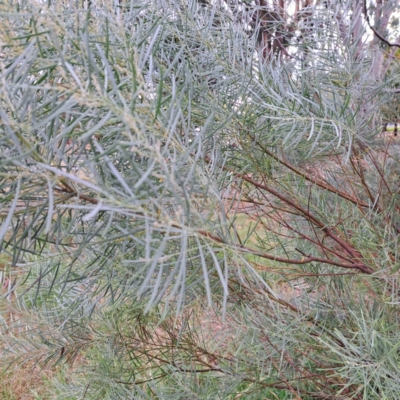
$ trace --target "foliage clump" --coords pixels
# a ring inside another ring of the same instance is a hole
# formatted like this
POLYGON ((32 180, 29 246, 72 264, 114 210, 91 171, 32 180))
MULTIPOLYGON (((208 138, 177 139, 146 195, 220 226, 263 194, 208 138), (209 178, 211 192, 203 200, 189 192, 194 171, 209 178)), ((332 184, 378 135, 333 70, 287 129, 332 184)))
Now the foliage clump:
POLYGON ((230 2, 161 0, 126 2, 27 2, 20 0, 0 4, 0 219, 0 352, 3 370, 20 367, 53 369, 44 398, 71 399, 202 398, 239 399, 395 399, 399 390, 399 270, 398 237, 400 230, 398 191, 399 164, 398 147, 394 134, 382 134, 382 126, 396 116, 398 60, 390 44, 374 34, 371 44, 365 43, 367 24, 388 21, 394 7, 361 9, 358 2, 293 2, 294 8, 285 8, 283 2, 230 2))

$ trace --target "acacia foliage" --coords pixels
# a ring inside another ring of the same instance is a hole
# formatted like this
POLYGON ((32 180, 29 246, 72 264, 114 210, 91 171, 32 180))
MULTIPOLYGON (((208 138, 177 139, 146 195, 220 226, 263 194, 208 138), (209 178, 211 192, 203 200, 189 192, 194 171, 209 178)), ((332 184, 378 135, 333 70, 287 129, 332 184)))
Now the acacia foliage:
POLYGON ((398 247, 399 219, 398 186, 399 164, 396 142, 381 137, 381 123, 395 114, 397 59, 389 50, 381 62, 391 63, 376 76, 376 51, 385 54, 380 42, 369 47, 364 36, 367 21, 357 14, 353 2, 309 2, 294 15, 290 38, 280 41, 284 19, 263 20, 271 5, 252 3, 250 7, 214 2, 153 1, 69 3, 11 2, 1 4, 0 182, 1 198, 2 360, 18 362, 33 360, 42 366, 74 362, 72 370, 52 383, 52 398, 237 398, 396 398, 398 391, 398 247))

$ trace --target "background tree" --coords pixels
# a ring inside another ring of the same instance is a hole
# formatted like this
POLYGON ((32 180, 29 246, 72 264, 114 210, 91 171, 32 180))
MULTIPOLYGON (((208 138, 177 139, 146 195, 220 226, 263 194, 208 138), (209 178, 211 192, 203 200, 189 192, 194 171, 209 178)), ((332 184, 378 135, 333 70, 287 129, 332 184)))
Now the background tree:
POLYGON ((4 366, 73 364, 53 378, 46 397, 59 399, 92 398, 247 398, 313 399, 344 398, 395 399, 399 390, 398 234, 400 229, 398 194, 399 159, 395 139, 381 136, 382 124, 397 115, 398 65, 390 24, 395 24, 397 2, 314 1, 238 2, 160 0, 127 2, 53 3, 14 1, 1 4, 0 178, 2 224, 0 229, 2 294, 1 347, 4 366))

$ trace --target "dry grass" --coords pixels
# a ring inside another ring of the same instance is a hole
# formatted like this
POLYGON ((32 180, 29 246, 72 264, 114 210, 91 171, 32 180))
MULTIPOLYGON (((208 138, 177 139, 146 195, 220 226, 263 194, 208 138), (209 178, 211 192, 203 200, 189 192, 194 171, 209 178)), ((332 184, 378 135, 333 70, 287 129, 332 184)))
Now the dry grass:
POLYGON ((28 361, 21 365, 14 364, 9 368, 1 351, 2 347, 6 346, 8 335, 18 334, 18 329, 8 329, 13 326, 17 327, 20 326, 20 316, 13 307, 13 303, 15 296, 12 283, 14 277, 9 275, 7 271, 10 259, 4 253, 0 258, 0 321, 2 321, 2 325, 0 325, 0 334, 4 337, 0 339, 0 400, 26 400, 49 399, 51 398, 47 395, 49 383, 55 372, 48 369, 42 369, 35 365, 34 361, 28 361))
POLYGON ((0 398, 3 400, 28 400, 49 399, 54 398, 49 396, 49 382, 55 373, 55 371, 45 369, 44 371, 32 363, 29 363, 19 366, 11 370, 0 375, 0 398))

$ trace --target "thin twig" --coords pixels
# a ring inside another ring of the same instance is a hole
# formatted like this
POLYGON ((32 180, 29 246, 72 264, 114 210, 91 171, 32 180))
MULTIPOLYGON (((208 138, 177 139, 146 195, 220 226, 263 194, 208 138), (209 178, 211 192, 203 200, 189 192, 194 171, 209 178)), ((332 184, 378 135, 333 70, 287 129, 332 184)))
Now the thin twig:
POLYGON ((376 37, 377 37, 387 45, 387 46, 392 47, 396 47, 400 48, 400 43, 394 43, 390 42, 379 33, 372 25, 369 18, 368 13, 366 0, 364 0, 364 13, 367 23, 369 27, 373 32, 376 37))

